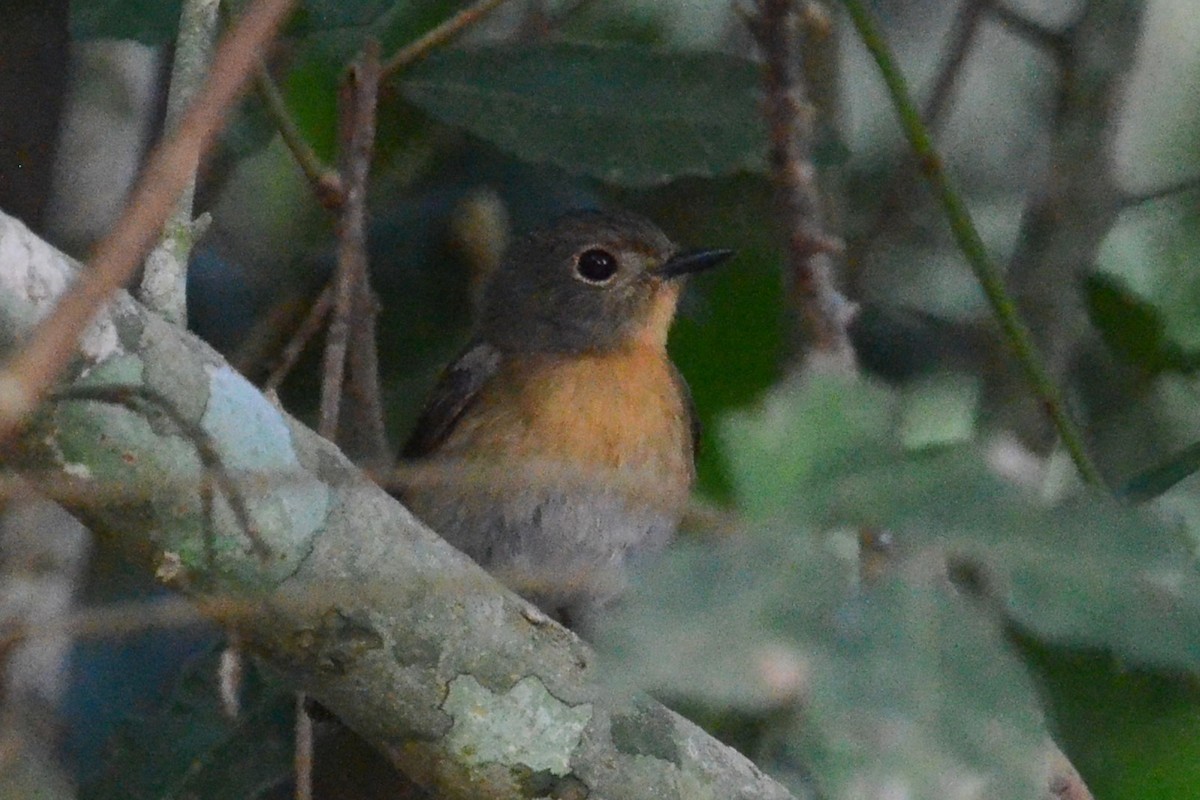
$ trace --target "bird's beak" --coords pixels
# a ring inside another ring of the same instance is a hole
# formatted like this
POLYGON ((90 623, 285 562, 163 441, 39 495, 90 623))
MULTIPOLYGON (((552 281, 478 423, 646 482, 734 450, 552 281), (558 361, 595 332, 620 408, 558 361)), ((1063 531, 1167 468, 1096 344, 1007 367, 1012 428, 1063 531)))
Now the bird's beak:
POLYGON ((711 249, 707 250, 693 250, 680 253, 673 256, 658 269, 658 274, 662 277, 668 279, 684 275, 703 271, 716 266, 734 255, 734 251, 727 249, 711 249))

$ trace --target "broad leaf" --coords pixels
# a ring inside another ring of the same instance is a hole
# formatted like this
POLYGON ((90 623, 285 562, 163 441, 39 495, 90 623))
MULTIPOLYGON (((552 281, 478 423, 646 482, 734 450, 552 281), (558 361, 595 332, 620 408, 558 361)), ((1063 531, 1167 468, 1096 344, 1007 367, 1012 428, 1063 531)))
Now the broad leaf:
POLYGON ((1036 798, 1044 737, 1036 694, 1023 668, 996 626, 972 611, 965 601, 929 585, 892 580, 865 592, 847 580, 855 565, 818 544, 810 532, 763 530, 726 544, 681 547, 645 576, 626 610, 600 643, 630 679, 665 696, 758 714, 769 721, 771 745, 760 758, 768 769, 782 777, 811 769, 826 797, 881 796, 887 787, 911 797, 954 796, 953 790, 987 782, 989 797, 1036 798))
POLYGON ((1102 496, 1085 495, 1058 507, 993 475, 974 446, 904 452, 887 433, 887 405, 876 388, 859 384, 817 383, 798 391, 782 391, 767 399, 757 416, 745 414, 730 420, 723 432, 726 449, 737 472, 735 486, 744 508, 820 528, 850 527, 887 530, 904 552, 921 552, 933 548, 962 565, 997 594, 1014 620, 1050 641, 1111 649, 1133 663, 1200 671, 1200 579, 1184 537, 1155 519, 1102 496))
POLYGON ((713 176, 764 168, 766 140, 758 104, 758 69, 750 62, 722 54, 657 52, 635 47, 558 43, 532 47, 494 47, 438 53, 406 74, 401 85, 406 98, 439 120, 462 128, 528 161, 545 163, 621 185, 640 186, 660 184, 682 176, 713 176))
POLYGON ((905 451, 896 425, 907 425, 900 398, 867 383, 826 379, 774 391, 756 410, 734 416, 718 431, 730 463, 735 494, 749 521, 740 541, 682 550, 645 576, 627 617, 612 630, 607 646, 633 677, 662 692, 719 706, 777 715, 798 704, 808 727, 779 731, 777 748, 797 752, 834 797, 873 787, 900 786, 911 796, 944 796, 937 782, 946 776, 987 779, 989 796, 1018 796, 1033 789, 1031 766, 1040 762, 1037 699, 998 626, 1011 623, 1043 642, 1111 651, 1126 664, 1200 672, 1200 580, 1183 537, 1154 519, 1104 497, 1085 495, 1057 505, 995 476, 973 444, 905 451), (856 535, 865 531, 885 533, 888 547, 862 579, 856 535))
POLYGON ((1190 373, 1200 367, 1200 354, 1187 350, 1168 337, 1166 322, 1162 312, 1152 304, 1139 297, 1118 279, 1099 272, 1089 278, 1086 286, 1089 315, 1110 349, 1120 357, 1152 374, 1168 371, 1190 373))

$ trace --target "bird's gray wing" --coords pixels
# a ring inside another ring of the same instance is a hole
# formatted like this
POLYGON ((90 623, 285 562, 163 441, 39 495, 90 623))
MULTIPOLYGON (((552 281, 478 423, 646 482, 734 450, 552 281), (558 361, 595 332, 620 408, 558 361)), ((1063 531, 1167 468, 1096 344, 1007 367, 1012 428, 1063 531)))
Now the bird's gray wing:
POLYGON ((477 397, 481 389, 498 370, 501 362, 501 353, 487 342, 476 342, 468 347, 454 362, 444 370, 401 453, 402 458, 419 458, 430 454, 442 444, 477 397))

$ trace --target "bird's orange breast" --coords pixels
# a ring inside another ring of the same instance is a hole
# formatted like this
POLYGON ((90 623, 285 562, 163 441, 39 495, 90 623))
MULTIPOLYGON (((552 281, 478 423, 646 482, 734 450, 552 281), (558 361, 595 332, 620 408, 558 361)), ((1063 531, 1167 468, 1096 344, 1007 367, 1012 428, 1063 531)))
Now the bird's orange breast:
POLYGON ((663 347, 637 341, 610 353, 563 356, 532 355, 508 357, 453 432, 442 452, 494 456, 519 470, 521 464, 535 464, 551 470, 557 464, 584 470, 617 470, 635 477, 635 481, 671 496, 686 495, 693 478, 691 424, 682 392, 663 347))

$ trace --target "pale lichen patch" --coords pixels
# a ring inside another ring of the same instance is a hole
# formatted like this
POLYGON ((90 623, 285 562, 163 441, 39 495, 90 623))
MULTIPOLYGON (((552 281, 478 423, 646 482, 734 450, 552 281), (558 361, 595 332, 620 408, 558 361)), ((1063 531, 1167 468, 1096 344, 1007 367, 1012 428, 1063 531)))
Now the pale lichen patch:
POLYGON ((62 469, 64 473, 72 478, 80 480, 90 480, 94 477, 91 470, 86 464, 75 462, 63 463, 62 469))
POLYGON ((447 746, 466 762, 475 765, 491 763, 542 771, 561 776, 570 773, 570 760, 592 715, 592 705, 588 703, 572 706, 552 696, 537 677, 527 676, 503 693, 493 693, 470 675, 462 675, 452 681, 442 709, 453 718, 453 726, 447 738, 447 746))

